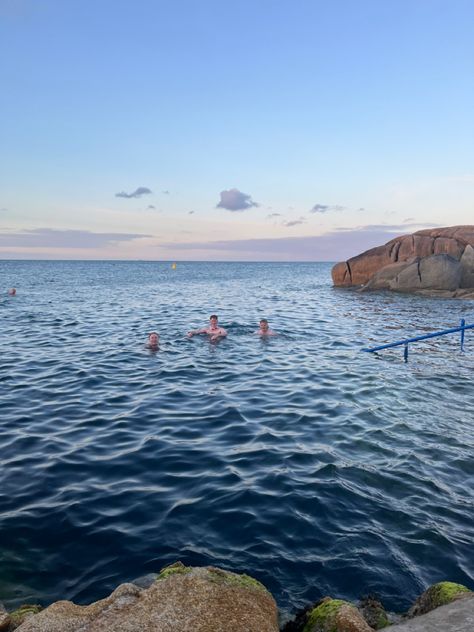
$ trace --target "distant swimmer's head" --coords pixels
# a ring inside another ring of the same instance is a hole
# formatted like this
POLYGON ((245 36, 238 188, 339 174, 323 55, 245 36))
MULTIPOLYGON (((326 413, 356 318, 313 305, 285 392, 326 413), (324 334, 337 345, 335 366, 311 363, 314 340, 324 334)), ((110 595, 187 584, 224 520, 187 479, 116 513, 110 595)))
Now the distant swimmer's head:
POLYGON ((260 323, 260 330, 264 332, 268 331, 269 329, 269 324, 267 319, 261 319, 259 325, 260 323))
POLYGON ((217 328, 218 324, 218 316, 214 314, 210 316, 210 322, 211 328, 217 328))
POLYGON ((11 296, 17 295, 16 294, 16 288, 11 288, 8 290, 8 294, 11 296))
POLYGON ((151 347, 157 347, 159 344, 160 337, 158 333, 156 332, 151 332, 148 336, 148 345, 151 347))

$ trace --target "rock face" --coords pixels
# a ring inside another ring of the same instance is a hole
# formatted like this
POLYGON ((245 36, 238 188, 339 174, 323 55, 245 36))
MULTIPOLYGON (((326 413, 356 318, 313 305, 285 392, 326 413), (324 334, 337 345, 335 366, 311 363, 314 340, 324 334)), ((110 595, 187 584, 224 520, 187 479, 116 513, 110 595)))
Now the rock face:
POLYGON ((37 614, 28 618, 17 628, 18 632, 227 632, 278 632, 277 609, 273 597, 259 582, 245 575, 240 575, 211 567, 191 568, 178 563, 163 570, 149 588, 143 589, 133 584, 122 584, 107 598, 87 606, 79 606, 67 601, 59 601, 37 614))
POLYGON ((459 226, 419 231, 411 235, 406 235, 393 239, 383 246, 376 247, 346 261, 336 264, 331 271, 334 285, 339 287, 362 286, 366 289, 389 289, 402 292, 423 291, 443 291, 453 296, 474 294, 474 226, 459 226))

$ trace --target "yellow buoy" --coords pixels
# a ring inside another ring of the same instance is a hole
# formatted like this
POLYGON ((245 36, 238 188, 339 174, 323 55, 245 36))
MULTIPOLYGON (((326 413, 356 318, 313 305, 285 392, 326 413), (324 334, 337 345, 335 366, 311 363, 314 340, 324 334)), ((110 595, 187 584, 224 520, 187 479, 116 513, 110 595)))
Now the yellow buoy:
POLYGON ((171 267, 174 271, 176 269, 177 265, 176 263, 172 263, 171 267))

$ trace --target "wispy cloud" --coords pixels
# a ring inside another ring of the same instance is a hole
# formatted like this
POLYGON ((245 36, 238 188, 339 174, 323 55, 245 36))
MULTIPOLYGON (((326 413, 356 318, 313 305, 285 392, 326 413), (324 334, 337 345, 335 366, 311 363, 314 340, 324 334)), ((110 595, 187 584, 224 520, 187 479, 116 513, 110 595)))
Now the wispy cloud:
POLYGON ((147 210, 154 210, 157 208, 153 205, 148 205, 147 208, 147 210))
POLYGON ((304 218, 298 218, 300 219, 282 222, 282 225, 286 227, 293 227, 299 225, 300 225, 306 222, 306 219, 304 218))
POLYGON ((163 190, 162 193, 166 195, 170 195, 170 191, 168 190, 163 190))
POLYGON ((269 214, 267 216, 268 219, 272 218, 281 217, 281 214, 276 212, 269 214))
POLYGON ((138 187, 136 190, 130 193, 126 193, 125 191, 120 192, 115 194, 115 197, 130 199, 131 198, 139 198, 145 195, 151 194, 152 192, 149 188, 145 187, 138 187))
POLYGON ((318 203, 313 206, 311 210, 310 208, 310 213, 325 213, 333 211, 342 211, 346 208, 345 207, 340 205, 330 205, 320 204, 318 203))
POLYGON ((191 210, 193 211, 189 211, 188 214, 190 215, 195 214, 195 211, 191 210))
POLYGON ((260 205, 253 201, 250 195, 241 192, 237 189, 224 190, 220 194, 220 201, 216 206, 216 208, 222 208, 231 211, 242 211, 253 207, 257 207, 260 205))
POLYGON ((435 224, 418 224, 404 225, 371 225, 338 229, 319 236, 234 240, 211 241, 188 243, 161 244, 165 247, 171 247, 184 253, 188 253, 189 258, 196 256, 196 251, 202 252, 201 258, 239 259, 243 260, 294 261, 338 261, 347 259, 368 249, 385 243, 397 236, 425 227, 435 227, 435 224))
POLYGON ((6 212, 9 210, 6 208, 2 208, 1 207, 0 212, 6 212))
POLYGON ((126 242, 147 237, 151 237, 153 235, 129 233, 97 233, 89 231, 73 230, 60 230, 45 228, 26 230, 15 232, 8 232, 0 233, 0 247, 45 248, 98 248, 107 246, 121 242, 126 242))

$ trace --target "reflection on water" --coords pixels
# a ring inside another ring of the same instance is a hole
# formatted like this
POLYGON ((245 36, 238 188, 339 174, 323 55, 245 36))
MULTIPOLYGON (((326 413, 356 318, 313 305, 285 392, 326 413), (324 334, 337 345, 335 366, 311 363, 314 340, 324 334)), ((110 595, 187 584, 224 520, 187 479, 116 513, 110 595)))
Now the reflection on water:
POLYGON ((282 608, 293 610, 325 594, 355 599, 362 593, 376 592, 389 607, 401 610, 428 584, 446 578, 473 586, 474 392, 472 385, 474 333, 466 333, 466 353, 460 354, 457 336, 434 339, 410 347, 410 362, 405 366, 401 348, 371 356, 358 349, 466 322, 474 322, 474 303, 337 290, 330 287, 329 264, 227 264, 181 263, 172 271, 169 263, 53 262, 0 262, 3 287, 17 287, 17 296, 0 298, 2 329, 0 340, 0 598, 9 605, 22 601, 46 602, 63 597, 85 602, 104 596, 118 584, 181 558, 187 564, 212 564, 254 575, 270 588, 282 608), (214 311, 230 335, 212 345, 204 335, 186 339, 187 330, 204 326, 214 311), (264 339, 253 334, 264 316, 280 336, 264 339), (158 350, 145 348, 148 332, 157 330, 162 336, 158 350))

